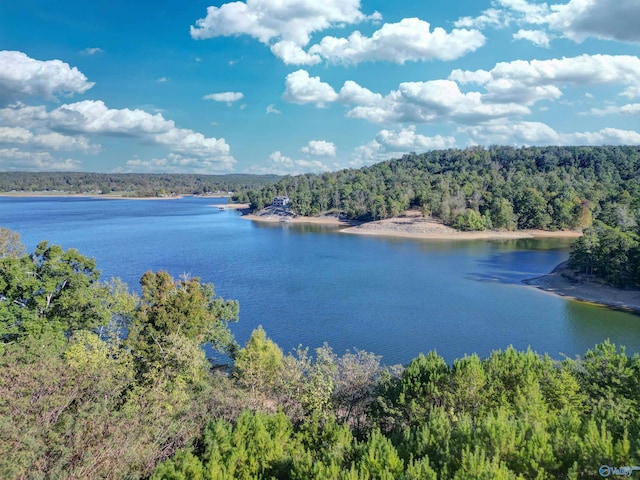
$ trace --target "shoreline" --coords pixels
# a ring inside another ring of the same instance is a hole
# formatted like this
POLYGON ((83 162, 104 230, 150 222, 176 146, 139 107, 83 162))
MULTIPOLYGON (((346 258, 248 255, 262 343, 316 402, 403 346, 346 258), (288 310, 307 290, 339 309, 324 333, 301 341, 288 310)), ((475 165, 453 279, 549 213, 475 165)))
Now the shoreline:
POLYGON ((296 216, 285 213, 286 211, 269 207, 258 214, 254 213, 247 214, 242 217, 253 221, 275 223, 304 223, 321 224, 330 226, 345 227, 340 229, 340 233, 363 235, 434 240, 502 240, 536 238, 578 238, 583 234, 579 231, 550 231, 538 230, 500 231, 494 230, 466 232, 449 227, 430 217, 425 219, 420 212, 410 210, 398 217, 364 223, 339 219, 335 216, 324 216, 312 217, 296 216))
POLYGON ((568 261, 560 263, 551 273, 522 281, 526 285, 544 291, 544 292, 585 303, 589 303, 640 315, 640 290, 627 290, 617 288, 591 280, 568 269, 568 261))
MULTIPOLYGON (((171 196, 130 196, 119 194, 103 194, 75 193, 61 192, 57 193, 51 192, 0 192, 0 197, 21 198, 83 198, 98 199, 121 200, 173 200, 187 197, 208 198, 214 199, 219 198, 230 198, 230 195, 223 194, 203 195, 197 195, 183 194, 171 196)), ((242 206, 236 208, 246 209, 250 206, 247 204, 237 204, 242 206)), ((237 205, 235 204, 221 204, 224 205, 237 205)))
POLYGON ((578 238, 583 234, 578 231, 554 231, 532 230, 508 231, 489 230, 483 231, 460 231, 445 225, 441 222, 430 217, 423 217, 421 212, 414 210, 408 210, 402 216, 366 223, 342 230, 345 233, 384 236, 436 240, 502 240, 532 238, 578 238))
POLYGON ((129 196, 114 194, 89 194, 85 193, 81 194, 66 193, 62 192, 58 193, 44 192, 0 192, 0 197, 23 198, 83 198, 98 199, 121 200, 171 200, 183 198, 186 195, 182 195, 159 197, 151 197, 129 196))
POLYGON ((341 226, 350 227, 354 224, 331 216, 321 217, 291 216, 278 215, 274 214, 266 215, 246 214, 241 217, 242 218, 253 221, 267 223, 284 223, 307 224, 314 224, 332 226, 341 226))

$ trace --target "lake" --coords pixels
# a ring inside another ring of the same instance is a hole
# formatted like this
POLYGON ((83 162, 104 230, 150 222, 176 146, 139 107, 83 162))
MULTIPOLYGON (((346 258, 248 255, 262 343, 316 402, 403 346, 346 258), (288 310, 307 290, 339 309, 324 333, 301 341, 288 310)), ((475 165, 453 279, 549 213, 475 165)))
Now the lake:
POLYGON ((627 352, 640 352, 640 316, 557 297, 522 284, 522 280, 547 273, 567 257, 571 240, 549 239, 455 241, 402 239, 343 234, 338 229, 314 225, 260 224, 241 218, 238 212, 217 208, 225 199, 187 197, 170 200, 130 200, 35 197, 22 198, 0 197, 0 225, 19 232, 29 252, 42 240, 78 250, 86 256, 94 257, 105 279, 116 275, 137 291, 139 277, 147 270, 166 270, 175 277, 187 273, 214 284, 217 295, 240 301, 240 321, 230 327, 241 345, 259 324, 286 353, 299 345, 315 348, 326 342, 339 354, 356 347, 382 355, 384 364, 404 363, 435 348, 448 362, 474 352, 483 357, 508 346, 550 354, 554 358, 579 355, 607 338, 627 346, 627 352))

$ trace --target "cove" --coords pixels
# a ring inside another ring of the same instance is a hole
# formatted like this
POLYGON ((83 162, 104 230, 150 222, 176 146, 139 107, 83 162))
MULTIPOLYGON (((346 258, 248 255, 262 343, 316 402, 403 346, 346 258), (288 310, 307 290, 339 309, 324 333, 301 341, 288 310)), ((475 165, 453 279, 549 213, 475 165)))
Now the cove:
POLYGON ((434 349, 449 362, 468 354, 489 355, 491 351, 512 346, 548 354, 554 358, 572 357, 608 338, 631 353, 640 351, 640 316, 565 299, 522 285, 522 280, 547 273, 567 257, 571 240, 559 239, 485 240, 461 241, 401 239, 341 234, 338 229, 314 225, 259 224, 241 218, 237 212, 217 208, 224 200, 189 197, 172 200, 123 200, 80 198, 0 197, 0 225, 19 232, 29 252, 42 240, 78 250, 85 255, 94 257, 105 279, 117 275, 137 291, 139 277, 147 270, 168 270, 174 277, 186 273, 214 284, 218 295, 240 301, 240 321, 230 327, 241 345, 260 323, 286 353, 299 345, 313 349, 327 342, 340 355, 347 349, 360 348, 383 356, 384 364, 403 363, 434 349))

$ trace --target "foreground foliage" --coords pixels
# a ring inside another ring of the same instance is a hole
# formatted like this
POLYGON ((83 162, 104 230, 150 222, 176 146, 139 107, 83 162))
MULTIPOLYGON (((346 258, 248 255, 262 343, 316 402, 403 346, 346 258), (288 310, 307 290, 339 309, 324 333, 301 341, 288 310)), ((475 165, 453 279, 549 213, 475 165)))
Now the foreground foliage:
POLYGON ((582 360, 568 360, 560 364, 529 351, 521 352, 512 348, 494 352, 487 360, 472 356, 459 359, 449 366, 434 352, 414 359, 399 376, 382 374, 378 379, 367 410, 367 428, 354 429, 354 423, 347 420, 339 421, 339 404, 325 420, 313 415, 294 422, 282 410, 274 414, 244 412, 235 422, 220 420, 210 421, 197 441, 157 467, 152 479, 261 479, 280 478, 303 479, 551 479, 599 478, 598 469, 603 465, 637 465, 640 445, 640 423, 637 418, 640 396, 640 358, 628 356, 607 341, 590 350, 582 360))
POLYGON ((93 261, 76 252, 43 242, 28 256, 18 247, 16 235, 8 235, 10 245, 0 259, 0 478, 309 479, 597 479, 600 466, 637 465, 640 460, 640 359, 606 341, 579 358, 558 362, 532 352, 508 348, 481 359, 473 354, 449 364, 435 352, 419 356, 405 366, 382 367, 376 355, 355 349, 338 356, 327 344, 312 351, 301 347, 286 354, 258 327, 243 347, 236 346, 227 324, 237 319, 238 303, 216 297, 213 287, 190 277, 175 280, 166 272, 147 272, 141 280, 140 298, 117 281, 103 283, 93 261), (215 372, 200 346, 204 341, 235 358, 235 368, 229 373, 215 372))

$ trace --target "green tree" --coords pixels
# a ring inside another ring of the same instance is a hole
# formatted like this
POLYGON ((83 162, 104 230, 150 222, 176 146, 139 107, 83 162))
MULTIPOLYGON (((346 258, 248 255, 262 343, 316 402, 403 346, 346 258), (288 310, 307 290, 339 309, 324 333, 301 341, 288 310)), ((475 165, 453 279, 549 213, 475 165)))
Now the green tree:
POLYGON ((263 328, 259 325, 252 333, 245 347, 239 350, 235 359, 235 375, 240 384, 250 389, 255 400, 260 395, 273 396, 283 367, 283 353, 275 343, 267 337, 263 328))
POLYGON ((166 272, 162 271, 157 273, 147 272, 141 278, 142 295, 129 327, 127 345, 131 348, 143 371, 158 363, 162 364, 168 358, 165 349, 169 335, 179 335, 199 345, 210 342, 216 350, 235 354, 236 345, 227 323, 238 320, 238 303, 216 297, 213 285, 201 283, 198 277, 175 280, 166 272))
POLYGON ((0 305, 0 334, 4 343, 18 341, 27 336, 43 337, 47 336, 60 343, 75 331, 89 330, 108 325, 114 316, 127 316, 132 305, 128 293, 123 291, 117 283, 105 284, 99 281, 100 271, 96 269, 95 261, 82 255, 75 248, 64 251, 61 247, 43 242, 37 246, 34 254, 17 258, 9 257, 0 259, 0 293, 5 299, 0 305))

